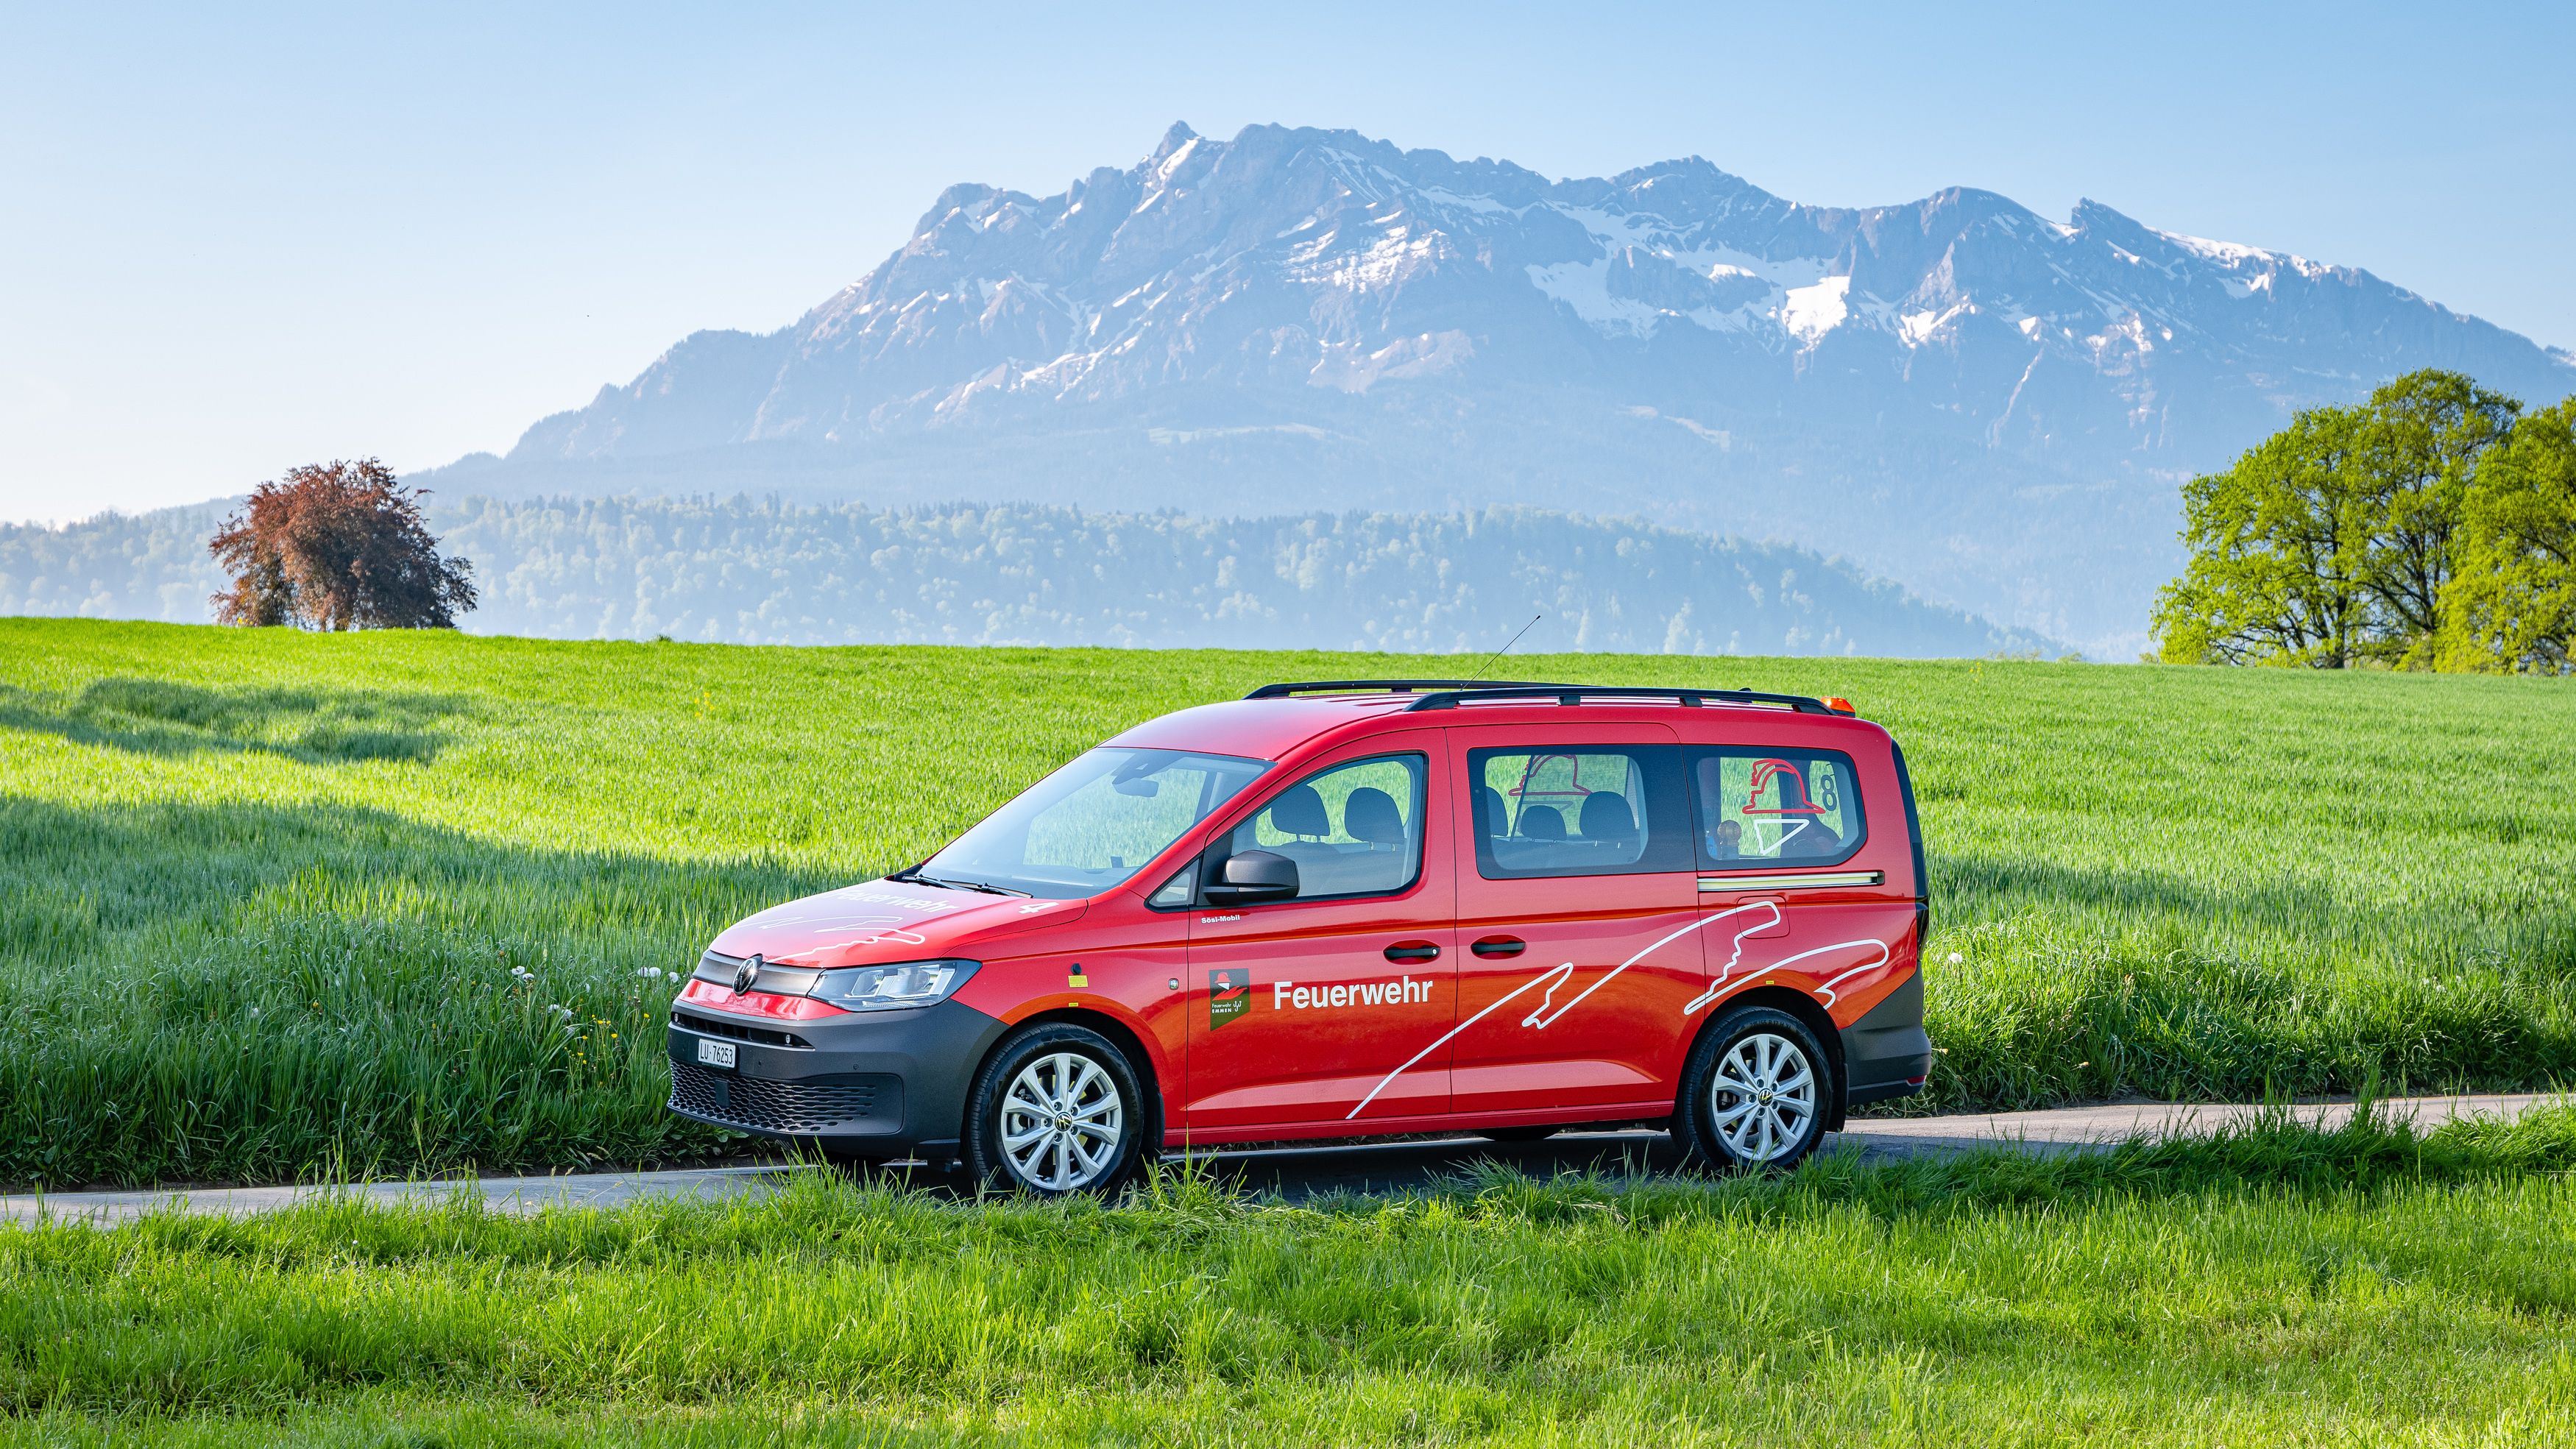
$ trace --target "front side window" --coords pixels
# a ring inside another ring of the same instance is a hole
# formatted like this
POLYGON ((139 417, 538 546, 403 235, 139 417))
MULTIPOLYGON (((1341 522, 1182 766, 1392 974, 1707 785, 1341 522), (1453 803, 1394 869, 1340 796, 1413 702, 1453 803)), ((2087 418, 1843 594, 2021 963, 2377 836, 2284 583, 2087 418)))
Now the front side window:
POLYGON ((919 874, 932 880, 997 887, 1047 899, 1080 899, 1120 885, 1269 768, 1268 761, 1171 750, 1105 747, 1088 751, 1019 795, 922 865, 919 874))
POLYGON ((1848 859, 1865 838, 1861 802, 1849 756, 1833 751, 1729 747, 1693 752, 1692 772, 1700 830, 1701 867, 1722 870, 1782 864, 1821 865, 1848 859))
POLYGON ((1298 900, 1394 893, 1408 888, 1420 874, 1427 764, 1422 755, 1402 754, 1358 760, 1330 767, 1286 788, 1228 835, 1212 860, 1255 849, 1286 856, 1298 865, 1298 900))
POLYGON ((1665 746, 1579 746, 1560 749, 1481 749, 1469 751, 1470 776, 1475 788, 1475 840, 1480 874, 1490 879, 1678 871, 1692 868, 1684 807, 1679 798, 1677 751, 1665 746))

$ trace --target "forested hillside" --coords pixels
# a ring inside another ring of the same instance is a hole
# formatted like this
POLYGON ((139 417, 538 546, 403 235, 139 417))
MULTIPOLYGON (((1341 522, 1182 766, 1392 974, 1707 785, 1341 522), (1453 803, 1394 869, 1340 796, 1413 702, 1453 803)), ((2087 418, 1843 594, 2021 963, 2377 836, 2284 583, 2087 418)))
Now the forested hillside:
MULTIPOLYGON (((1528 647, 1628 652, 1969 656, 2050 648, 2049 641, 1940 606, 1805 550, 1519 508, 1456 514, 1319 514, 1236 521, 1039 506, 812 507, 745 499, 467 500, 430 509, 443 548, 473 561, 483 599, 467 630, 559 638, 655 638, 752 643, 904 643, 1365 648, 1406 652, 1491 649, 1539 613, 1528 647)), ((214 506, 94 519, 65 529, 0 528, 0 612, 204 622, 221 579, 203 550, 222 510, 214 506)))

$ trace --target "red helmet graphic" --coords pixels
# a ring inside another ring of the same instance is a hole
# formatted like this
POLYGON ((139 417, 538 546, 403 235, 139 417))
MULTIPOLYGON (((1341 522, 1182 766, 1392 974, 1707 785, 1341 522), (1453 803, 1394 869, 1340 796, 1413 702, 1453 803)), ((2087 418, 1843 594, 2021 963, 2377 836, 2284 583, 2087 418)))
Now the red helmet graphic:
POLYGON ((1797 767, 1789 761, 1766 757, 1753 765, 1745 803, 1740 813, 1746 815, 1821 815, 1825 810, 1810 800, 1803 776, 1797 767), (1766 783, 1774 783, 1777 805, 1766 807, 1756 804, 1766 783))

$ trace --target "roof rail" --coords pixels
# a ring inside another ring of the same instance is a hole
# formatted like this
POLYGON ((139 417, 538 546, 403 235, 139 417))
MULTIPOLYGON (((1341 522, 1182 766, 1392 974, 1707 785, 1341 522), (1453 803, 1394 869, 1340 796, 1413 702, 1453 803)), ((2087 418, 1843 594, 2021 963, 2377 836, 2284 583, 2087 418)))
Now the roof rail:
POLYGON ((1745 690, 1697 689, 1636 686, 1482 685, 1426 693, 1407 707, 1408 712, 1454 708, 1462 702, 1554 697, 1563 705, 1577 705, 1587 698, 1674 699, 1685 707, 1698 707, 1709 703, 1779 705, 1801 714, 1838 715, 1846 714, 1813 697, 1745 690))
POLYGON ((1453 691, 1492 688, 1537 690, 1554 690, 1576 687, 1499 681, 1486 683, 1470 680, 1431 679, 1399 680, 1380 679, 1273 683, 1258 687, 1243 697, 1248 700, 1285 698, 1304 693, 1394 692, 1411 693, 1432 690, 1453 691))

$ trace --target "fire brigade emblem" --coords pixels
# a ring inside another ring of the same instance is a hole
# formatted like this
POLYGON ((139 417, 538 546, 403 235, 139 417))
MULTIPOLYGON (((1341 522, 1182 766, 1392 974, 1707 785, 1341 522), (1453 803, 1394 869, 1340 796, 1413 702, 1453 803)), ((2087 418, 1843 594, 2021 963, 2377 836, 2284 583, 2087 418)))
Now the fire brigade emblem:
POLYGON ((1220 1028, 1248 1012, 1251 1000, 1251 973, 1247 967, 1209 971, 1211 1030, 1220 1028))

